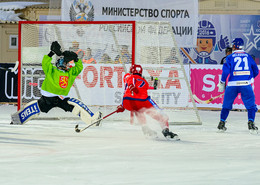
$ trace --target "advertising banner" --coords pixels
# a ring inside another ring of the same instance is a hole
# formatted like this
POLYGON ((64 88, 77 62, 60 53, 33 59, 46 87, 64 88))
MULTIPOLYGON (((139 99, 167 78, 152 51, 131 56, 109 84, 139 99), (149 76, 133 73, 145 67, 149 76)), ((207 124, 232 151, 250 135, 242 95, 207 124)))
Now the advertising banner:
MULTIPOLYGON (((17 72, 9 72, 4 70, 0 70, 0 102, 17 102, 17 81, 18 77, 17 73, 19 72, 15 71, 17 72)), ((15 64, 10 64, 0 63, 1 67, 6 68, 12 69, 13 68, 15 64)))
MULTIPOLYGON (((123 77, 125 73, 124 68, 121 64, 112 64, 102 65, 98 64, 90 65, 84 64, 84 69, 75 81, 75 85, 71 89, 69 96, 79 98, 88 105, 102 105, 107 106, 120 104, 122 101, 124 89, 123 77)), ((153 86, 153 82, 150 77, 159 77, 159 83, 158 90, 149 90, 149 94, 160 107, 177 107, 190 106, 191 101, 190 101, 188 89, 184 80, 177 79, 184 76, 175 69, 174 66, 167 65, 159 66, 162 68, 172 68, 172 70, 159 70, 157 65, 152 66, 157 70, 148 69, 144 70, 143 74, 150 85, 153 86), (178 77, 175 80, 174 77, 178 77)), ((185 65, 185 70, 189 80, 192 93, 197 106, 198 107, 221 108, 224 96, 223 97, 224 92, 218 92, 218 88, 217 85, 221 77, 222 69, 222 65, 198 65, 185 65)), ((17 102, 17 72, 13 73, 1 70, 0 71, 0 75, 1 79, 0 84, 1 87, 0 92, 1 95, 0 102, 17 102)), ((44 80, 44 76, 34 77, 35 78, 27 77, 24 78, 25 84, 24 90, 22 93, 23 98, 29 100, 38 99, 42 96, 40 92, 42 81, 44 80)), ((259 108, 260 104, 260 97, 256 95, 260 94, 260 87, 256 84, 260 84, 260 77, 256 77, 253 86, 256 97, 256 103, 259 108)), ((234 103, 233 108, 240 109, 245 109, 245 108, 239 94, 234 103)), ((42 69, 38 67, 29 72, 30 68, 22 72, 25 74, 37 73, 42 69)), ((14 64, 2 64, 0 65, 6 68, 11 68, 14 64)), ((144 67, 151 67, 151 65, 141 65, 144 67)), ((129 65, 125 66, 129 69, 129 65)))
POLYGON ((225 49, 232 44, 233 39, 238 38, 242 38, 244 42, 244 50, 252 56, 255 60, 258 65, 260 64, 260 16, 258 15, 200 15, 199 17, 198 26, 197 47, 190 47, 184 48, 185 52, 181 51, 184 63, 210 64, 220 64, 221 60, 225 55, 225 49))
MULTIPOLYGON (((222 108, 222 105, 224 96, 224 92, 218 92, 218 89, 217 84, 218 84, 221 77, 222 71, 222 66, 218 65, 191 65, 190 72, 190 84, 194 99, 197 103, 197 107, 203 107, 222 108)), ((256 76, 253 86, 256 97, 256 103, 259 107, 260 103, 260 97, 256 95, 260 94, 260 87, 256 84, 260 84, 260 78, 256 76)), ((238 96, 235 100, 233 106, 233 108, 241 109, 245 109, 240 95, 238 95, 238 96)))
MULTIPOLYGON (((120 64, 106 65, 102 65, 97 64, 93 65, 84 65, 84 68, 80 76, 76 79, 76 83, 82 100, 89 105, 117 105, 123 102, 122 101, 124 90, 123 76, 125 75, 124 67, 120 64)), ((174 79, 174 77, 180 78, 185 75, 180 73, 172 66, 172 70, 149 70, 144 70, 143 74, 152 88, 154 82, 151 80, 151 76, 159 78, 159 85, 158 90, 150 90, 149 94, 156 102, 159 106, 166 107, 183 107, 188 106, 190 102, 188 88, 187 84, 184 80, 174 79)), ((165 65, 160 67, 163 69, 164 67, 169 69, 169 66, 165 65)), ((148 67, 152 67, 149 65, 142 65, 143 68, 148 67)), ((154 65, 155 69, 159 67, 154 65)), ((129 66, 126 67, 129 69, 129 66)))
MULTIPOLYGON (((123 81, 123 78, 125 74, 124 66, 121 64, 83 64, 83 69, 79 76, 77 77, 73 86, 69 94, 70 97, 78 98, 88 105, 109 106, 114 106, 122 103, 125 85, 123 81)), ((184 79, 184 74, 176 70, 175 66, 169 65, 153 65, 154 69, 144 69, 147 67, 151 68, 151 65, 142 65, 143 69, 143 74, 151 87, 153 87, 153 81, 151 77, 155 78, 158 77, 158 90, 149 90, 149 94, 160 107, 187 107, 191 105, 188 87, 184 79), (163 70, 163 68, 167 68, 167 70, 163 70)), ((27 68, 23 70, 23 74, 27 74, 29 75, 23 78, 24 84, 22 95, 22 98, 28 102, 35 99, 39 99, 41 96, 40 91, 42 83, 44 79, 44 75, 38 75, 32 78, 29 74, 40 74, 41 67, 31 69, 27 68)), ((125 66, 129 71, 130 64, 125 66)))
POLYGON ((145 0, 133 0, 129 1, 111 0, 94 0, 90 1, 84 0, 62 0, 62 21, 118 21, 122 20, 127 21, 139 21, 137 20, 146 21, 167 21, 172 24, 173 32, 176 38, 177 43, 181 47, 192 47, 196 46, 197 25, 198 19, 198 0, 162 0, 164 1, 152 0, 147 1, 145 0))

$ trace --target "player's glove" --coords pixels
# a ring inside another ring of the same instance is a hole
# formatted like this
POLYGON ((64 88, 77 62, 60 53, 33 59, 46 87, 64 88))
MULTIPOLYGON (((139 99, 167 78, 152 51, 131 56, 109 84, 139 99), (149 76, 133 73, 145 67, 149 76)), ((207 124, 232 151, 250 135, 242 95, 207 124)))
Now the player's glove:
POLYGON ((64 61, 67 63, 73 60, 75 61, 73 62, 78 62, 78 56, 75 52, 71 51, 65 51, 62 53, 64 57, 64 61))
POLYGON ((121 105, 120 104, 117 108, 116 112, 119 113, 120 112, 124 112, 125 108, 121 105))
POLYGON ((130 84, 128 87, 132 93, 135 92, 133 93, 138 93, 139 92, 137 88, 136 88, 134 84, 130 84))
POLYGON ((52 42, 50 50, 57 55, 60 56, 62 55, 61 47, 59 43, 57 41, 53 41, 55 42, 52 42))
POLYGON ((222 82, 220 81, 217 86, 218 88, 218 92, 223 92, 225 89, 225 82, 222 82))
POLYGON ((154 81, 153 85, 155 90, 157 89, 158 84, 158 80, 157 76, 154 80, 154 81))

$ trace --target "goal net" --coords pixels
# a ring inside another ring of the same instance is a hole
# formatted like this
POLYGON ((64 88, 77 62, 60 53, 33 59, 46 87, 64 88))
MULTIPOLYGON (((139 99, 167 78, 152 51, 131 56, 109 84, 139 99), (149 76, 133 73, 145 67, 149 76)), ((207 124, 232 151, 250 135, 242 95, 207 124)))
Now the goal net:
MULTIPOLYGON (((62 47, 62 51, 69 50, 76 52, 83 63, 83 69, 81 73, 75 81, 69 96, 80 99, 94 112, 99 111, 106 115, 114 111, 120 103, 121 105, 124 89, 123 77, 133 63, 141 64, 143 68, 143 74, 152 87, 154 79, 158 79, 158 90, 149 90, 150 96, 166 113, 170 118, 170 123, 177 124, 201 124, 201 122, 193 99, 191 95, 188 78, 181 60, 179 50, 175 42, 171 26, 168 22, 146 22, 124 21, 106 21, 84 22, 57 22, 25 21, 19 23, 19 61, 20 61, 18 77, 18 110, 30 101, 39 99, 41 96, 41 86, 45 76, 42 69, 41 64, 43 56, 48 54, 50 50, 50 46, 53 41, 58 41, 62 47)), ((51 110, 48 114, 41 113, 40 118, 59 119, 75 119, 75 115, 56 108, 51 110)), ((126 111, 109 117, 106 119, 121 120, 131 120, 130 112, 126 111)), ((53 56, 53 65, 57 59, 56 56, 53 56)))

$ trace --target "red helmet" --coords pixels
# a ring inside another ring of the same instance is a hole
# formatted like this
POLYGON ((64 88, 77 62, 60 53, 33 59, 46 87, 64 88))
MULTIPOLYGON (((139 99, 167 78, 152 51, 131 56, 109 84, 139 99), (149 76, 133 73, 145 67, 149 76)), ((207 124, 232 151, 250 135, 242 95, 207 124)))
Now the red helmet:
POLYGON ((141 65, 139 65, 135 64, 131 66, 130 69, 130 73, 134 74, 138 74, 142 75, 142 70, 143 72, 141 65))

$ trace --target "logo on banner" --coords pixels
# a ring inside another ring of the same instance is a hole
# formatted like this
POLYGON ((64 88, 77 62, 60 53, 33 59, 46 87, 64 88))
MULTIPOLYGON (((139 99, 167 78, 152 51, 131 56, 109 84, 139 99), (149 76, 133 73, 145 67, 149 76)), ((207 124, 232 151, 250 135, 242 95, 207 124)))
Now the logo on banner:
POLYGON ((90 1, 80 0, 74 0, 70 7, 70 13, 69 11, 70 16, 70 20, 73 21, 93 21, 94 19, 94 7, 90 1))
POLYGON ((60 76, 59 83, 60 87, 62 88, 66 88, 68 85, 68 76, 60 76))
MULTIPOLYGON (((249 32, 250 33, 243 33, 244 37, 245 35, 246 41, 246 50, 250 50, 249 51, 253 48, 258 49, 257 43, 258 43, 259 40, 260 42, 260 34, 256 33, 256 30, 255 30, 253 25, 251 25, 249 32)), ((259 25, 257 26, 260 26, 260 23, 258 23, 259 25)))
POLYGON ((220 39, 221 40, 217 41, 216 35, 216 30, 214 26, 210 21, 206 20, 203 20, 198 23, 199 25, 197 35, 197 47, 194 49, 197 54, 197 57, 194 61, 197 63, 202 64, 216 64, 218 63, 216 60, 212 59, 210 55, 214 50, 218 50, 221 52, 229 45, 229 41, 227 37, 228 36, 224 37, 223 35, 220 35, 220 39))

